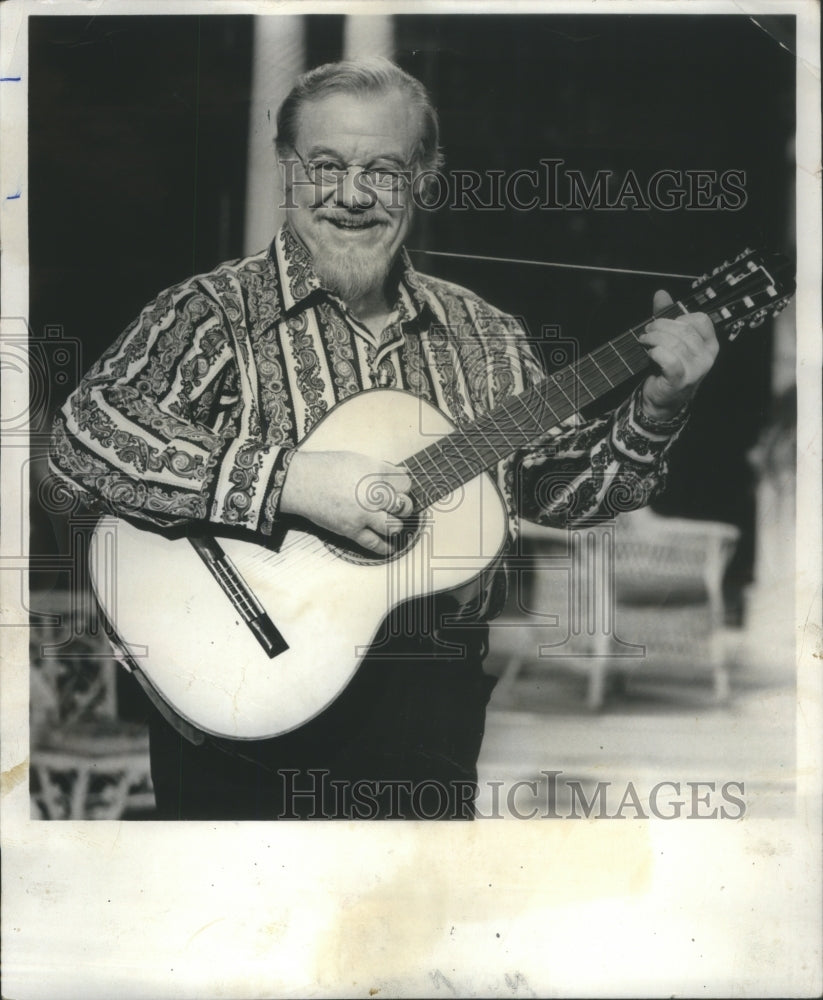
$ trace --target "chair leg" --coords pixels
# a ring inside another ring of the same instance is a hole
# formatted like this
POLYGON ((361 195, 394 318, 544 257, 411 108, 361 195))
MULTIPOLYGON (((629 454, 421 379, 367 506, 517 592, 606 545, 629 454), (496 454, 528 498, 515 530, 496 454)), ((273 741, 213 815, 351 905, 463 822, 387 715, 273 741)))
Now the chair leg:
POLYGON ((521 658, 518 656, 512 656, 508 660, 495 690, 497 700, 501 705, 506 706, 510 705, 513 701, 514 687, 521 668, 521 658))
POLYGON ((597 711, 603 706, 607 673, 608 668, 606 662, 600 658, 596 658, 593 663, 590 673, 586 702, 587 708, 592 711, 597 711))
POLYGON ((715 666, 713 673, 713 692, 715 701, 721 704, 727 702, 730 697, 730 683, 729 672, 725 665, 715 666))

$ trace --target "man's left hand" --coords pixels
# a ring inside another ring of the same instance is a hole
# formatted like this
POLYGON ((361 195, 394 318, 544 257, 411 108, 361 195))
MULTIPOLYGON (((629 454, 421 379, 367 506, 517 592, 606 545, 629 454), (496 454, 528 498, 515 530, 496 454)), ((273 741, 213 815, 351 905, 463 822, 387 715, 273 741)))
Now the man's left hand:
POLYGON ((673 418, 690 400, 714 363, 719 347, 712 321, 703 313, 689 313, 670 319, 657 315, 674 301, 664 290, 655 294, 653 307, 656 318, 637 339, 647 349, 650 358, 659 367, 659 372, 648 377, 643 386, 642 399, 644 412, 654 419, 664 421, 673 418))

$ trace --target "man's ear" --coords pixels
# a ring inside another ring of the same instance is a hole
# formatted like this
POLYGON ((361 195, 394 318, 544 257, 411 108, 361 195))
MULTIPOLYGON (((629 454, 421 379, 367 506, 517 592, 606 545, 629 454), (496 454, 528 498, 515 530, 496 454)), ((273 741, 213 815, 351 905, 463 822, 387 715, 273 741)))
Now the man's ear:
POLYGON ((288 159, 287 152, 279 147, 276 138, 273 142, 276 166, 280 174, 284 184, 288 178, 289 179, 287 159, 288 159))
POLYGON ((293 187, 296 160, 290 156, 287 149, 280 150, 275 139, 274 144, 275 159, 280 186, 284 199, 284 207, 294 207, 291 203, 291 191, 293 187))

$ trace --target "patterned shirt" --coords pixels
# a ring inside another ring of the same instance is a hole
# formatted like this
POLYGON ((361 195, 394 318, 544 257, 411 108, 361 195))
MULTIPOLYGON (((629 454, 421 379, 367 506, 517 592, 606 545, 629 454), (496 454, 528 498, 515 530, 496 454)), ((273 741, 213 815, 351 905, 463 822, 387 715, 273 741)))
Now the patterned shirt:
MULTIPOLYGON (((521 324, 462 287, 416 272, 403 251, 397 263, 396 301, 388 321, 379 337, 360 323, 339 298, 322 287, 304 247, 284 225, 266 251, 219 266, 165 290, 149 304, 89 372, 55 419, 51 453, 52 469, 96 507, 163 526, 199 524, 226 525, 269 536, 275 528, 281 491, 293 451, 334 404, 373 386, 395 386, 432 402, 460 427, 543 377, 521 324)), ((578 525, 600 512, 642 506, 663 481, 666 454, 686 417, 662 424, 643 415, 638 390, 612 413, 589 421, 574 416, 532 448, 500 463, 495 474, 507 505, 512 541, 521 515, 548 526, 578 525), (560 488, 545 489, 547 469, 560 488)))

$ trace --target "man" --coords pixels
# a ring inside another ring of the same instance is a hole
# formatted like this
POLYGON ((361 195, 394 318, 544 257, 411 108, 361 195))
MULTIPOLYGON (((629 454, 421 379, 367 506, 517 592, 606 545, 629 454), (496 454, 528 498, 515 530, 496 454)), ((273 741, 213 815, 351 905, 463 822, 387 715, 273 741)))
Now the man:
MULTIPOLYGON (((439 164, 437 116, 422 85, 388 61, 329 64, 302 76, 278 113, 277 149, 286 191, 286 223, 267 250, 161 292, 93 368, 56 419, 51 460, 58 474, 100 507, 157 525, 242 529, 261 542, 296 515, 378 556, 391 554, 412 507, 409 475, 399 466, 358 453, 297 451, 305 435, 337 402, 371 387, 398 387, 434 403, 460 425, 542 377, 518 323, 467 291, 415 272, 402 248, 412 222, 416 184, 439 164), (375 476, 386 481, 384 509, 376 510, 359 500, 358 483, 375 476)), ((242 742, 213 738, 193 746, 159 716, 151 721, 152 771, 160 816, 185 818, 372 817, 402 818, 471 817, 486 707, 494 681, 483 670, 488 620, 500 611, 506 593, 499 564, 466 593, 437 598, 435 627, 407 630, 369 653, 351 683, 330 707, 301 727, 268 741, 242 742)), ((642 506, 662 481, 668 449, 686 420, 686 405, 713 362, 718 347, 710 321, 700 314, 653 321, 641 339, 658 369, 623 405, 602 419, 569 422, 533 448, 502 463, 496 472, 508 509, 511 541, 521 514, 545 524, 577 524, 608 506, 614 494, 642 506)), ((656 312, 672 301, 658 292, 656 312)))

